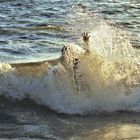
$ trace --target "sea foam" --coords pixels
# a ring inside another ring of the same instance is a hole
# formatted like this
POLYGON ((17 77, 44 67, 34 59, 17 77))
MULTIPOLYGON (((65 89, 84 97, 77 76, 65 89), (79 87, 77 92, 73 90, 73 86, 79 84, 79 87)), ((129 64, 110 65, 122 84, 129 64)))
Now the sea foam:
MULTIPOLYGON (((18 70, 19 65, 13 68, 10 64, 0 63, 0 94, 9 97, 20 99, 27 97, 35 101, 39 104, 47 106, 56 111, 71 114, 82 114, 102 112, 112 112, 121 110, 128 111, 136 111, 140 112, 140 70, 139 59, 131 45, 126 33, 114 27, 110 26, 105 23, 101 23, 100 25, 91 32, 90 49, 90 53, 84 53, 84 49, 79 48, 77 45, 69 45, 69 47, 66 60, 71 60, 69 61, 63 61, 55 65, 50 64, 46 69, 41 68, 36 72, 43 73, 38 75, 30 74, 30 68, 26 73, 22 73, 18 70), (75 69, 73 69, 73 60, 75 60, 75 55, 78 62, 75 69)), ((33 66, 35 71, 35 66, 33 66)), ((24 66, 23 69, 24 72, 24 66)))

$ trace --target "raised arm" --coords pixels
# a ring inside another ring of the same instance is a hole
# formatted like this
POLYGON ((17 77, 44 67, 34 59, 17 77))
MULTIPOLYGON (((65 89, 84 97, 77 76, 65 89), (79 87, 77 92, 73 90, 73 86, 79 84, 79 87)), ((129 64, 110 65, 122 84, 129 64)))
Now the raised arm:
POLYGON ((89 42, 90 35, 89 34, 84 32, 85 33, 81 33, 81 34, 83 38, 85 49, 86 52, 90 53, 90 40, 89 42))

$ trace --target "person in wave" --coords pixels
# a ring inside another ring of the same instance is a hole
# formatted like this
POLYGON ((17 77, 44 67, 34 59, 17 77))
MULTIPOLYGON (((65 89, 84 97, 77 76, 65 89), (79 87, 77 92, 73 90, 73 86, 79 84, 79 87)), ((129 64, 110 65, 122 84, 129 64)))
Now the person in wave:
POLYGON ((81 55, 90 54, 91 49, 90 48, 90 42, 89 40, 90 36, 89 34, 84 32, 84 33, 81 34, 83 38, 85 48, 83 49, 78 46, 73 44, 69 44, 69 45, 63 47, 61 51, 62 52, 61 57, 61 62, 65 67, 68 71, 69 69, 71 73, 72 73, 74 82, 76 87, 79 92, 80 88, 80 84, 79 80, 81 76, 78 68, 79 66, 79 60, 81 56, 81 55))

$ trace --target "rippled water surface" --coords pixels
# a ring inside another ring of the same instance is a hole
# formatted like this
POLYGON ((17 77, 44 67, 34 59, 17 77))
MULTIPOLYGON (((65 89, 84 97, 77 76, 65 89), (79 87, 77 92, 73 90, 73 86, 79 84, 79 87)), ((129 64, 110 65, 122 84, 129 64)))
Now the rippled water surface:
POLYGON ((68 42, 74 42, 75 44, 79 44, 78 40, 81 32, 86 31, 90 32, 95 26, 95 19, 97 24, 102 18, 106 22, 122 28, 131 34, 131 41, 136 48, 140 46, 139 38, 140 40, 140 4, 139 0, 122 0, 103 0, 99 1, 93 0, 67 0, 69 1, 61 0, 21 0, 23 1, 15 0, 1 0, 0 3, 0 60, 7 62, 24 62, 44 60, 53 58, 59 56, 62 46, 68 42))
POLYGON ((121 112, 109 114, 92 115, 84 116, 76 116, 78 115, 73 116, 64 114, 59 114, 48 109, 38 105, 34 102, 30 100, 26 99, 22 101, 15 103, 3 98, 0 99, 1 103, 0 108, 1 109, 0 114, 0 139, 3 140, 40 140, 120 140, 124 139, 135 140, 139 140, 140 136, 140 113, 125 113, 121 112))
MULTIPOLYGON (((140 48, 140 0, 49 0, 0 0, 0 62, 16 63, 19 62, 34 62, 56 58, 60 56, 62 46, 68 43, 73 43, 83 47, 81 36, 81 32, 91 32, 95 31, 95 45, 100 47, 96 49, 101 51, 98 56, 89 58, 81 59, 83 62, 81 66, 85 75, 82 82, 85 84, 83 88, 88 89, 89 94, 79 94, 73 85, 69 84, 72 76, 67 74, 63 66, 59 65, 55 66, 52 61, 52 66, 47 74, 48 67, 48 63, 12 64, 0 63, 0 139, 5 140, 11 139, 18 140, 129 140, 140 140, 140 115, 139 82, 139 57, 135 57, 129 39, 133 47, 140 48), (105 51, 109 56, 103 55, 107 63, 103 65, 99 63, 95 64, 105 51), (111 52, 114 59, 114 63, 108 59, 111 55, 111 52), (105 44, 99 44, 100 36, 105 44), (117 61, 119 55, 123 61, 117 61), (126 33, 123 39, 122 31, 126 33), (115 44, 116 48, 108 45, 115 44), (103 79, 107 79, 104 86, 103 79), (103 70, 106 75, 101 75, 103 70), (87 64, 93 64, 93 67, 91 67, 87 64), (89 87, 94 83, 91 90, 89 87), (101 107, 106 108, 103 112, 101 107), (95 72, 91 70, 95 67, 95 72), (128 57, 128 60, 122 57, 128 57), (75 114, 69 115, 64 113, 75 114), (135 91, 132 87, 136 87, 135 91), (85 66, 90 67, 86 69, 85 66), (84 115, 77 115, 78 113, 84 115), (89 62, 91 59, 92 63, 89 62)), ((137 54, 140 55, 140 50, 136 49, 137 54)))

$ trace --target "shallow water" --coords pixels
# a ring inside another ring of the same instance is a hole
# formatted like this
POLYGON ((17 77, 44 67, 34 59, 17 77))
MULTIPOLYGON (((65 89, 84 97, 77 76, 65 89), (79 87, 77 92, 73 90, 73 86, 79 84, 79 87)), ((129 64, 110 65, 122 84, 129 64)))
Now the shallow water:
POLYGON ((47 107, 40 106, 34 102, 28 99, 24 99, 23 101, 17 102, 12 102, 8 99, 1 97, 0 114, 0 138, 4 140, 10 139, 23 140, 44 140, 42 139, 49 140, 86 140, 84 139, 92 140, 96 139, 98 140, 102 139, 107 140, 116 140, 125 139, 138 140, 140 137, 139 130, 140 132, 140 113, 129 113, 123 112, 111 113, 106 113, 94 115, 82 116, 74 115, 74 116, 63 114, 59 114, 46 108, 47 107))
POLYGON ((24 62, 25 64, 14 64, 0 63, 0 139, 30 140, 86 140, 120 140, 124 139, 139 140, 140 138, 140 85, 140 61, 139 57, 140 51, 136 48, 136 54, 131 46, 139 48, 140 44, 140 7, 139 0, 126 0, 122 1, 118 0, 103 0, 99 1, 95 0, 66 0, 24 0, 20 1, 16 0, 0 0, 0 62, 17 63, 24 62), (78 71, 83 76, 80 80, 79 85, 84 83, 79 92, 73 81, 73 75, 69 72, 71 68, 71 63, 69 62, 73 57, 77 50, 68 55, 69 61, 65 61, 68 66, 68 71, 64 68, 63 63, 59 64, 59 60, 54 60, 50 62, 46 61, 38 63, 26 63, 25 62, 35 62, 57 58, 61 55, 61 48, 68 43, 73 43, 83 47, 80 33, 85 31, 93 34, 93 44, 97 53, 91 53, 91 56, 82 56, 78 71))

